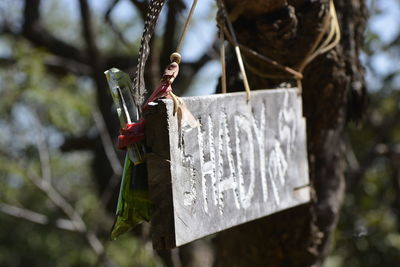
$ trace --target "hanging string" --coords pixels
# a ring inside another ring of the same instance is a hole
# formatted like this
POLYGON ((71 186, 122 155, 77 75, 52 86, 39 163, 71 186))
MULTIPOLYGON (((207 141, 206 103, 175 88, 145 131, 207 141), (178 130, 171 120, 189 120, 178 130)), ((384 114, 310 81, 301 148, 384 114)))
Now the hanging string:
POLYGON ((181 51, 182 46, 188 30, 193 17, 194 12, 197 5, 198 0, 193 0, 192 5, 187 18, 183 27, 183 29, 179 38, 177 46, 175 52, 173 52, 170 56, 170 61, 173 62, 180 64, 181 60, 180 49, 181 51))
POLYGON ((183 30, 180 37, 178 41, 178 44, 176 49, 176 53, 179 53, 182 47, 183 42, 190 24, 192 20, 193 15, 197 4, 198 0, 193 0, 193 2, 187 18, 184 25, 183 30))
MULTIPOLYGON (((341 37, 340 28, 336 11, 333 0, 330 0, 329 7, 329 14, 323 23, 323 29, 313 45, 311 50, 297 68, 297 70, 284 65, 261 54, 244 45, 239 43, 231 33, 234 29, 227 29, 223 23, 218 20, 219 26, 223 30, 227 40, 235 46, 239 46, 245 53, 252 56, 285 72, 291 75, 296 80, 300 95, 301 94, 302 86, 301 80, 304 78, 302 73, 307 65, 315 59, 316 57, 329 51, 339 44, 341 37), (325 39, 322 38, 327 35, 325 39)), ((247 68, 258 76, 266 78, 285 78, 285 76, 276 74, 266 73, 256 67, 251 65, 248 60, 245 59, 245 63, 247 68)), ((222 10, 223 19, 227 21, 228 27, 230 22, 225 10, 222 10)), ((217 0, 220 6, 221 0, 217 0)))
POLYGON ((250 87, 248 82, 247 75, 245 70, 244 65, 236 35, 232 24, 227 13, 226 9, 222 0, 217 0, 217 2, 220 12, 222 12, 225 21, 228 27, 229 33, 232 39, 236 55, 241 73, 243 77, 243 82, 246 93, 246 97, 247 101, 249 101, 251 97, 250 91, 250 87))
MULTIPOLYGON (((249 55, 253 56, 266 63, 272 65, 281 70, 291 75, 293 78, 298 79, 302 79, 303 77, 302 73, 299 72, 287 66, 283 65, 276 61, 271 59, 266 56, 259 53, 244 45, 239 43, 240 44, 238 44, 242 51, 248 54, 249 55)), ((253 72, 257 74, 262 77, 269 78, 286 78, 282 76, 280 76, 275 75, 268 73, 264 73, 260 71, 255 67, 249 64, 245 57, 244 59, 245 65, 253 72)), ((224 32, 229 42, 233 43, 232 37, 230 35, 226 28, 224 28, 224 32)))
POLYGON ((311 50, 309 54, 299 66, 299 71, 302 72, 308 64, 316 58, 316 57, 329 51, 338 45, 340 41, 341 37, 341 33, 337 15, 333 0, 330 0, 329 9, 329 17, 327 23, 324 24, 324 28, 320 35, 317 39, 315 43, 315 48, 311 50), (328 34, 325 40, 321 42, 322 38, 327 32, 328 34))
MULTIPOLYGON (((192 21, 194 12, 197 5, 198 0, 193 0, 192 5, 187 18, 183 27, 183 29, 179 38, 177 46, 175 52, 174 52, 170 55, 170 59, 171 63, 175 63, 180 64, 181 60, 181 56, 179 52, 180 52, 189 27, 191 22, 192 21)), ((182 107, 183 103, 182 100, 171 91, 170 90, 169 94, 172 99, 174 103, 174 112, 176 113, 178 109, 182 107)))
MULTIPOLYGON (((323 30, 320 35, 317 39, 313 48, 300 65, 298 69, 301 72, 303 72, 307 65, 313 61, 316 57, 325 53, 329 51, 338 45, 341 39, 341 34, 340 27, 338 19, 337 14, 333 0, 330 0, 329 7, 329 15, 327 20, 323 26, 323 30), (325 40, 322 41, 323 36, 328 34, 325 40)), ((302 83, 300 79, 297 79, 297 85, 299 90, 301 94, 302 88, 302 83)))
POLYGON ((221 67, 222 71, 220 72, 222 73, 221 78, 221 92, 224 94, 228 93, 227 92, 227 87, 226 68, 225 49, 225 41, 224 32, 221 28, 219 32, 220 46, 220 55, 221 67))

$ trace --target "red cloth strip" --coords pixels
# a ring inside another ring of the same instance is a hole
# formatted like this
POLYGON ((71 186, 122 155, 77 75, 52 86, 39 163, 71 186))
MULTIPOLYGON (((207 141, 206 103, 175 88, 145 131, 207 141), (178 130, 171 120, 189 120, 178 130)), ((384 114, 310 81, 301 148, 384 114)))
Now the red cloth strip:
POLYGON ((143 106, 143 110, 145 110, 150 102, 153 102, 159 99, 167 96, 170 91, 172 91, 171 85, 167 82, 162 82, 160 85, 152 94, 147 100, 143 106))
POLYGON ((118 137, 118 148, 121 149, 125 149, 130 146, 143 140, 144 140, 145 136, 144 131, 144 125, 145 121, 143 119, 141 122, 128 124, 123 128, 120 129, 120 134, 118 137))

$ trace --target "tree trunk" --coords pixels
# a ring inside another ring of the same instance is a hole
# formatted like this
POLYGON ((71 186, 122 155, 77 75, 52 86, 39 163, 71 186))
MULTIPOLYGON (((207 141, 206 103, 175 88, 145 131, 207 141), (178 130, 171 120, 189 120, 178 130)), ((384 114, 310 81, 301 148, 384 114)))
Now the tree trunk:
MULTIPOLYGON (((215 240, 216 250, 216 266, 316 266, 321 265, 328 251, 329 243, 337 222, 345 188, 344 175, 344 155, 345 149, 342 134, 347 121, 357 116, 362 110, 365 91, 363 76, 363 69, 359 61, 359 55, 366 18, 366 8, 363 0, 334 0, 342 33, 342 40, 336 48, 318 57, 304 70, 303 89, 303 99, 304 113, 307 119, 308 152, 311 184, 314 190, 312 203, 281 212, 272 216, 239 226, 220 233, 215 240)), ((305 58, 323 29, 323 23, 329 14, 329 0, 255 0, 249 1, 227 0, 226 4, 235 28, 239 42, 285 65, 296 69, 305 58)), ((290 80, 281 72, 268 65, 245 58, 245 60, 275 78, 264 78, 248 71, 251 88, 268 88, 275 87, 281 83, 290 80)), ((230 88, 237 88, 241 91, 241 83, 237 80, 230 80, 230 88)), ((237 76, 237 68, 229 70, 231 77, 237 76)), ((232 63, 227 66, 233 66, 234 59, 232 55, 232 63)))

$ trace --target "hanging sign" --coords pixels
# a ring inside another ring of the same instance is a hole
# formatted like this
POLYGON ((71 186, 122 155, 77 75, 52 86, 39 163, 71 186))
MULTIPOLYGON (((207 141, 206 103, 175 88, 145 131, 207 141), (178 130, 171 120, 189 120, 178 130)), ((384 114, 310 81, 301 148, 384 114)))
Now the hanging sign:
POLYGON ((197 126, 185 122, 183 114, 175 111, 173 100, 163 99, 148 107, 145 113, 146 127, 146 141, 150 151, 147 155, 150 194, 153 205, 152 220, 153 245, 157 249, 169 249, 240 224, 296 206, 310 201, 307 154, 306 149, 306 129, 305 120, 302 115, 302 103, 297 89, 254 90, 248 103, 244 93, 235 93, 196 97, 183 97, 182 100, 198 122, 197 126))

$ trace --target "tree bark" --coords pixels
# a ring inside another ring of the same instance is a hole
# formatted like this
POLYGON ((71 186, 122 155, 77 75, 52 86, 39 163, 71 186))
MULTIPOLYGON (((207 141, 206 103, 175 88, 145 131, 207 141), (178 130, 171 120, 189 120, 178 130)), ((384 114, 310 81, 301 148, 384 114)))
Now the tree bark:
MULTIPOLYGON (((220 233, 215 239, 216 251, 216 266, 321 266, 328 252, 331 237, 336 225, 345 190, 344 171, 344 143, 342 134, 347 121, 355 118, 361 114, 365 97, 365 84, 363 78, 363 69, 359 61, 359 54, 363 41, 363 34, 366 18, 366 8, 363 0, 334 0, 342 32, 342 40, 336 48, 318 57, 304 70, 303 89, 303 97, 304 113, 307 119, 308 152, 311 184, 314 190, 312 203, 291 209, 220 233)), ((309 0, 249 1, 227 0, 226 4, 240 43, 287 66, 297 69, 310 50, 323 29, 323 22, 329 14, 329 0, 313 1, 309 0)), ((266 78, 260 77, 250 71, 248 75, 252 88, 273 88, 283 82, 291 81, 284 74, 271 66, 244 58, 250 63, 275 78, 266 78)), ((242 90, 241 82, 232 78, 229 82, 230 88, 242 90)), ((230 77, 237 76, 237 68, 229 70, 230 77)), ((232 55, 231 62, 233 67, 235 59, 232 55)))

